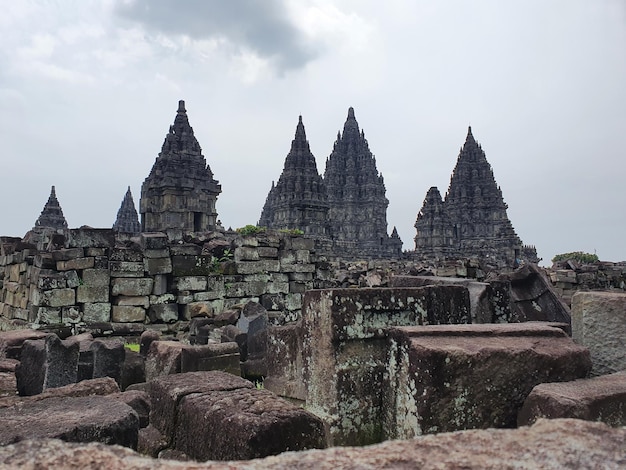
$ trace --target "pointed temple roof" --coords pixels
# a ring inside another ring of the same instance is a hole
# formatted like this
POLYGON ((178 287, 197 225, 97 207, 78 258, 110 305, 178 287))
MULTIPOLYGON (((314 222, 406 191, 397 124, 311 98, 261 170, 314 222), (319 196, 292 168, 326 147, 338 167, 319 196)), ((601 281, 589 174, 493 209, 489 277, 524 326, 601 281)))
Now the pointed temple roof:
POLYGON ((137 233, 141 232, 141 228, 131 191, 130 186, 129 186, 118 211, 116 220, 113 226, 113 229, 119 232, 130 233, 137 233))
POLYGON ((44 228, 63 229, 68 227, 68 225, 56 195, 55 186, 52 186, 49 198, 35 224, 35 228, 40 227, 44 228))
POLYGON ((284 167, 279 179, 276 183, 272 182, 272 187, 267 197, 259 222, 260 226, 279 229, 301 229, 308 235, 325 235, 327 231, 326 224, 326 218, 328 207, 326 192, 322 178, 318 172, 315 158, 311 151, 307 139, 302 117, 299 116, 294 139, 292 141, 290 150, 285 160, 284 167))

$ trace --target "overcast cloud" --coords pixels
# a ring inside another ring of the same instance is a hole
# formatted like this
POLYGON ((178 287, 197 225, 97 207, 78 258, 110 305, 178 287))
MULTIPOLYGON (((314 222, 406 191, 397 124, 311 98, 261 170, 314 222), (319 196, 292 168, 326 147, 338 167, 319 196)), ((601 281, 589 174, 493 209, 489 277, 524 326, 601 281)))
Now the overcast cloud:
POLYGON ((595 251, 603 260, 626 260, 623 238, 626 231, 626 157, 623 143, 626 130, 626 4, 621 0, 428 1, 422 0, 291 0, 165 1, 80 0, 57 2, 0 0, 0 162, 2 170, 0 226, 1 235, 23 236, 34 224, 54 184, 69 226, 111 227, 128 184, 138 205, 141 185, 159 152, 180 98, 186 101, 189 118, 211 169, 224 188, 216 206, 224 226, 233 228, 257 222, 272 181, 278 179, 301 113, 320 174, 351 105, 376 157, 387 186, 389 231, 396 225, 406 249, 413 249, 414 221, 429 187, 435 185, 444 195, 469 124, 484 149, 509 208, 508 215, 524 243, 534 244, 544 261, 563 251, 595 251))

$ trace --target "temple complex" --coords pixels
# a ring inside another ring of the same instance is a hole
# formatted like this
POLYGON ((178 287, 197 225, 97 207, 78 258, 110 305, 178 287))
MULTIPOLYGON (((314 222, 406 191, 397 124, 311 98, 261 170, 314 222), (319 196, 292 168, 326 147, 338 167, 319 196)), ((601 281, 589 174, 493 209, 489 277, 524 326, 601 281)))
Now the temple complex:
POLYGON ((286 158, 283 171, 277 183, 272 182, 272 187, 267 197, 259 222, 259 226, 277 229, 298 229, 303 231, 305 235, 315 237, 328 237, 328 214, 329 206, 323 180, 317 170, 315 158, 311 151, 306 136, 304 126, 300 115, 296 130, 295 137, 292 141, 291 148, 286 158))
POLYGON ((112 227, 116 232, 133 233, 137 233, 141 232, 141 227, 130 188, 129 186, 123 200, 120 208, 118 211, 116 220, 112 227))
POLYGON ((418 231, 415 238, 416 256, 424 258, 461 258, 475 257, 487 260, 503 265, 515 265, 521 260, 537 262, 536 250, 532 247, 524 246, 515 231, 507 215, 507 206, 503 199, 502 192, 495 180, 492 169, 481 147, 475 140, 470 127, 464 144, 460 151, 450 182, 449 189, 443 201, 437 187, 430 187, 414 226, 418 231))
POLYGON ((221 191, 221 187, 206 162, 192 128, 189 123, 185 107, 185 102, 180 100, 174 124, 170 128, 162 147, 149 175, 142 184, 140 206, 142 231, 164 231, 168 229, 181 229, 185 231, 203 232, 215 230, 217 223, 216 200, 221 191))
POLYGON ((69 228, 56 195, 55 186, 52 185, 50 195, 39 217, 35 223, 34 229, 40 228, 63 229, 69 228))

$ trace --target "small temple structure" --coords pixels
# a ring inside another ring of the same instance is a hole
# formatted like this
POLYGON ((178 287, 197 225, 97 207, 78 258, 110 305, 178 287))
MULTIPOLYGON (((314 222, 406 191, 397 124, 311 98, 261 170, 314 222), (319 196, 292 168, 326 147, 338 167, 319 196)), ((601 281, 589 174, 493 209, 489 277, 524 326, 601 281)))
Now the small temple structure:
POLYGON ((118 211, 116 220, 112 227, 116 232, 130 233, 132 234, 141 232, 141 226, 132 195, 131 190, 129 186, 118 211))
POLYGON ((216 200, 222 189, 218 181, 213 178, 213 174, 204 157, 200 146, 189 123, 185 106, 185 102, 180 100, 174 123, 170 128, 162 147, 149 175, 145 180, 141 189, 140 209, 141 217, 141 230, 147 232, 174 229, 195 232, 206 232, 215 230, 217 222, 216 200))
POLYGON ((61 229, 67 229, 68 225, 59 202, 56 195, 55 186, 52 186, 49 197, 40 215, 36 221, 33 230, 40 228, 47 228, 56 230, 61 229))
POLYGON ((283 170, 277 183, 272 182, 272 186, 265 203, 258 225, 269 228, 278 229, 295 229, 302 230, 305 235, 315 237, 329 237, 328 216, 329 206, 323 180, 318 172, 315 158, 311 151, 301 116, 300 116, 290 150, 286 158, 283 170))
POLYGON ((507 205, 503 199, 502 192, 495 180, 491 166, 487 160, 485 153, 474 137, 470 127, 464 144, 460 151, 457 162, 452 174, 447 194, 443 200, 437 187, 433 187, 429 189, 415 224, 417 232, 415 239, 416 256, 435 259, 476 257, 485 260, 491 260, 496 264, 513 266, 522 260, 533 262, 538 262, 535 247, 524 246, 515 231, 507 215, 507 205))

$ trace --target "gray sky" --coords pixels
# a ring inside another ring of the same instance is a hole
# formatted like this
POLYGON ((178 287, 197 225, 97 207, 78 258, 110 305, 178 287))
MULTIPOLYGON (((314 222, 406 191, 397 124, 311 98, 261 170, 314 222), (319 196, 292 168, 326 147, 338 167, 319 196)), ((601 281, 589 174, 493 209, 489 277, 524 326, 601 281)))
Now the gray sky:
POLYGON ((0 158, 2 169, 0 235, 22 236, 33 226, 54 184, 69 226, 111 227, 129 184, 138 208, 141 185, 153 164, 176 112, 178 99, 185 99, 190 122, 211 168, 223 189, 216 206, 225 228, 257 223, 272 181, 279 178, 296 126, 301 113, 320 174, 351 105, 376 157, 387 187, 389 233, 395 224, 407 250, 414 248, 415 219, 430 185, 445 193, 469 124, 484 149, 509 208, 508 215, 525 244, 534 244, 545 263, 557 253, 584 250, 610 261, 626 260, 626 168, 626 3, 622 0, 427 1, 411 0, 246 0, 28 1, 0 0, 0 158))

